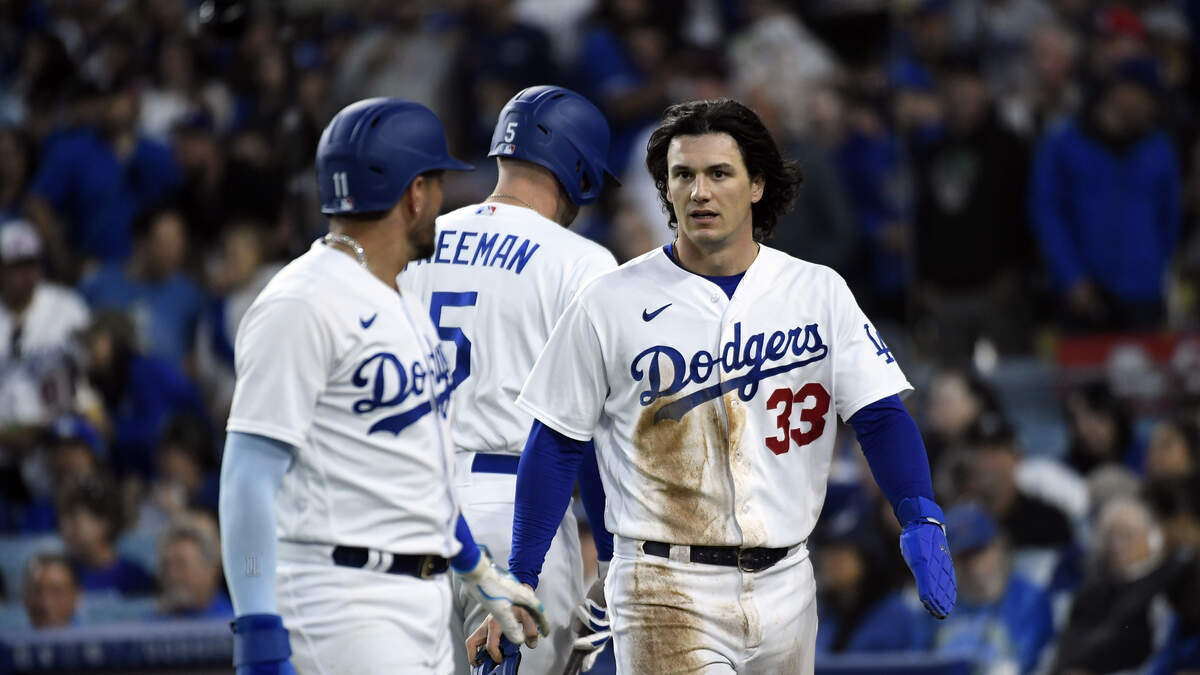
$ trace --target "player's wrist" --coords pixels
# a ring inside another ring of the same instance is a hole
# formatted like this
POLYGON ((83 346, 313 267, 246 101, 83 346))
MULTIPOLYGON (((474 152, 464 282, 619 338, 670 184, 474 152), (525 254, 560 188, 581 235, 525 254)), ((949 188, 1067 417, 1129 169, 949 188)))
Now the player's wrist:
POLYGON ((276 614, 248 614, 237 617, 230 625, 234 634, 234 666, 286 661, 292 654, 288 632, 284 626, 281 617, 276 614))
POLYGON ((924 522, 940 526, 944 530, 945 516, 940 506, 934 500, 924 497, 919 496, 903 498, 896 506, 895 514, 899 523, 906 528, 924 522))

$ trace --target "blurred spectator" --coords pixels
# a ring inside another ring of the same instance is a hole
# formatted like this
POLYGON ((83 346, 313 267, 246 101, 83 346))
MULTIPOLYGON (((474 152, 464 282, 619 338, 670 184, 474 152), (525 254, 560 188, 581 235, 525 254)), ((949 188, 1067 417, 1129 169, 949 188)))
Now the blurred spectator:
POLYGON ((1088 75, 1095 81, 1103 81, 1110 77, 1120 63, 1147 55, 1147 33, 1145 25, 1138 13, 1126 4, 1115 2, 1096 12, 1094 17, 1088 67, 1088 75))
POLYGON ((840 134, 826 135, 826 131, 841 123, 829 119, 845 114, 844 105, 839 94, 831 88, 821 87, 810 93, 808 103, 810 110, 807 122, 808 132, 799 136, 788 135, 781 138, 783 156, 798 163, 804 177, 794 208, 779 219, 776 231, 770 245, 807 261, 828 266, 845 274, 849 273, 859 242, 859 233, 852 202, 833 157, 840 134))
POLYGON ((925 318, 916 334, 924 339, 927 353, 945 362, 965 362, 971 358, 977 340, 988 339, 1003 353, 1027 351, 1033 329, 1028 277, 1034 247, 1024 215, 1029 153, 1023 141, 999 123, 976 57, 961 53, 946 70, 942 93, 946 132, 916 162, 915 266, 919 301, 925 318))
POLYGON ((462 29, 470 38, 459 42, 451 79, 455 84, 448 98, 449 108, 462 117, 458 120, 464 151, 478 156, 485 155, 500 110, 514 93, 529 86, 559 82, 551 52, 549 37, 539 29, 519 21, 514 15, 513 0, 475 0, 464 17, 462 29))
POLYGON ((924 417, 922 430, 931 464, 934 468, 938 467, 940 458, 949 450, 962 444, 968 432, 984 413, 999 413, 999 403, 990 387, 975 374, 959 368, 944 368, 933 375, 927 389, 927 398, 924 402, 924 417))
POLYGON ((1071 438, 1067 461, 1075 470, 1086 477, 1097 468, 1109 464, 1121 465, 1135 471, 1141 471, 1143 462, 1143 450, 1134 438, 1132 416, 1127 406, 1114 396, 1104 384, 1092 384, 1075 389, 1068 394, 1066 400, 1071 438))
MULTIPOLYGON (((192 234, 191 246, 197 249, 210 246, 219 239, 229 223, 248 217, 272 225, 278 221, 284 204, 285 179, 278 161, 286 157, 295 162, 310 162, 317 139, 311 139, 311 146, 303 151, 290 149, 280 154, 273 148, 271 139, 261 130, 244 130, 228 138, 220 138, 213 129, 213 119, 205 115, 195 115, 176 127, 173 140, 184 175, 184 182, 176 205, 192 234)), ((289 130, 290 134, 302 134, 303 120, 294 120, 298 126, 289 130)), ((307 174, 312 183, 308 188, 315 192, 315 178, 307 174)))
POLYGON ((979 671, 989 673, 1012 672, 1033 673, 1043 650, 1054 636, 1052 605, 1047 594, 1028 579, 1013 571, 1009 546, 984 508, 969 502, 952 508, 945 514, 949 543, 953 553, 958 590, 958 601, 951 616, 936 625, 933 641, 934 650, 942 654, 964 656, 974 659, 979 671))
POLYGON ((17 218, 22 214, 22 204, 26 190, 31 179, 34 165, 34 156, 31 143, 27 137, 20 129, 0 126, 0 223, 17 218))
POLYGON ((993 413, 981 416, 967 433, 966 442, 968 448, 965 495, 979 501, 999 524, 1007 539, 1014 548, 1059 548, 1070 544, 1074 538, 1070 519, 1060 507, 1024 491, 1017 480, 1017 466, 1021 460, 1013 430, 1002 416, 993 413))
POLYGON ((29 458, 21 468, 31 498, 23 508, 16 529, 23 533, 55 531, 58 527, 58 519, 54 501, 54 493, 61 486, 71 484, 102 472, 101 457, 103 442, 95 428, 80 416, 64 415, 49 425, 43 444, 43 451, 29 458))
POLYGON ((998 97, 998 112, 1007 124, 1027 138, 1039 138, 1044 131, 1075 114, 1081 104, 1082 90, 1074 75, 1080 49, 1080 38, 1066 26, 1055 22, 1047 22, 1034 28, 1021 79, 1013 95, 998 97))
POLYGON ((141 132, 149 137, 162 142, 168 142, 170 133, 178 123, 199 112, 198 92, 199 88, 195 50, 194 46, 184 37, 176 36, 169 39, 161 46, 157 56, 152 85, 145 90, 141 97, 140 124, 141 132))
POLYGON ((62 131, 47 143, 31 187, 26 207, 30 216, 44 233, 52 233, 49 242, 58 274, 68 274, 73 270, 66 266, 73 254, 83 259, 119 263, 129 256, 131 249, 130 227, 136 217, 172 196, 180 183, 179 170, 169 146, 137 134, 139 99, 135 87, 126 85, 107 90, 93 88, 81 93, 78 104, 82 117, 80 126, 62 131))
POLYGON ((859 238, 862 244, 860 269, 848 271, 856 297, 870 317, 876 320, 903 320, 905 316, 904 296, 909 227, 906 219, 909 206, 904 157, 900 140, 886 125, 878 106, 857 93, 848 97, 845 117, 846 127, 832 150, 843 181, 853 203, 859 238))
POLYGON ((79 598, 80 584, 70 563, 65 556, 55 553, 40 553, 32 557, 26 565, 23 583, 23 599, 30 624, 36 629, 64 628, 78 623, 77 609, 79 598))
POLYGON ((605 111, 612 132, 608 161, 610 166, 625 167, 631 155, 643 154, 641 148, 633 148, 633 142, 644 127, 655 122, 667 104, 668 84, 672 74, 674 60, 669 57, 675 47, 676 35, 667 27, 676 25, 675 12, 681 3, 674 0, 650 3, 633 0, 598 0, 596 12, 587 20, 575 60, 575 79, 581 92, 605 111))
MULTIPOLYGON (((49 31, 49 17, 44 17, 41 27, 28 26, 33 30, 23 42, 5 42, 5 49, 10 45, 22 47, 18 69, 0 92, 0 123, 19 123, 29 132, 35 143, 39 142, 49 133, 59 117, 58 105, 62 103, 63 93, 73 86, 77 70, 62 39, 57 35, 49 31)), ((30 13, 37 13, 33 6, 38 3, 25 3, 30 13)))
POLYGON ((36 496, 31 494, 22 473, 45 425, 57 415, 69 409, 73 399, 76 362, 71 352, 73 334, 88 322, 88 309, 74 291, 42 280, 42 242, 34 228, 22 221, 9 221, 0 225, 0 488, 0 509, 7 512, 0 529, 34 527, 39 518, 27 519, 32 514, 19 512, 36 496))
POLYGON ((216 463, 212 437, 206 421, 193 417, 185 416, 172 419, 165 428, 155 456, 157 469, 138 511, 136 529, 141 533, 156 537, 172 523, 194 510, 200 510, 215 515, 217 511, 218 477, 214 469, 216 463))
POLYGON ((952 0, 917 0, 905 6, 907 10, 901 14, 894 49, 896 60, 892 65, 918 74, 924 78, 930 78, 935 68, 953 48, 955 43, 955 26, 953 14, 956 3, 952 0))
POLYGON ((109 310, 97 314, 84 335, 88 380, 102 397, 111 444, 112 465, 118 475, 135 474, 145 477, 153 472, 155 443, 168 420, 180 414, 193 414, 206 417, 199 395, 194 386, 172 362, 142 354, 138 348, 132 323, 125 315, 109 310))
POLYGON ((57 501, 60 524, 60 532, 68 556, 79 580, 80 587, 86 592, 114 590, 124 595, 136 595, 154 591, 154 580, 141 566, 118 555, 115 545, 122 523, 120 502, 115 487, 110 480, 96 476, 91 476, 64 487, 57 501))
POLYGON ((1048 133, 1039 144, 1034 165, 1030 208, 1032 220, 1056 289, 1062 300, 1066 328, 1076 330, 1154 329, 1160 327, 1164 318, 1164 282, 1166 266, 1176 248, 1180 230, 1180 176, 1172 140, 1157 127, 1157 98, 1163 89, 1154 61, 1138 60, 1121 62, 1091 105, 1072 121, 1048 133))
POLYGON ((882 545, 883 539, 870 532, 856 529, 824 538, 816 548, 815 561, 821 629, 817 632, 817 653, 849 653, 906 651, 926 648, 929 638, 928 625, 897 590, 889 586, 890 577, 885 570, 887 558, 882 545))
POLYGON ((393 2, 378 4, 380 14, 368 29, 353 40, 342 59, 335 80, 334 98, 339 108, 358 99, 379 96, 390 96, 418 102, 437 110, 442 108, 443 86, 447 84, 455 47, 454 39, 428 24, 432 6, 420 0, 397 0, 393 2))
POLYGON ((192 524, 178 524, 169 529, 162 537, 160 548, 160 597, 159 616, 174 618, 232 618, 234 613, 230 600, 221 586, 220 552, 217 542, 210 533, 192 524))
POLYGON ((189 239, 186 225, 178 211, 171 209, 151 211, 135 223, 135 251, 126 263, 107 263, 83 279, 79 288, 93 310, 118 310, 128 313, 134 321, 140 344, 144 346, 146 353, 179 364, 191 352, 197 324, 204 305, 204 294, 182 268, 187 259, 189 239))
POLYGON ((252 302, 281 267, 278 263, 268 263, 264 240, 266 235, 261 226, 248 220, 229 227, 222 238, 220 254, 212 284, 213 295, 200 322, 196 339, 196 372, 214 417, 221 420, 227 416, 235 381, 233 346, 240 321, 252 302))
POLYGON ((1094 569, 1074 600, 1068 624, 1060 636, 1053 673, 1076 669, 1093 673, 1108 673, 1137 668, 1147 663, 1156 645, 1155 636, 1166 635, 1169 619, 1167 593, 1170 583, 1179 574, 1182 561, 1166 555, 1162 529, 1146 505, 1134 499, 1121 498, 1110 501, 1099 515, 1092 554, 1094 569))
POLYGON ((1150 675, 1166 675, 1170 673, 1200 671, 1200 556, 1200 472, 1191 475, 1153 480, 1146 486, 1145 497, 1162 524, 1167 551, 1173 551, 1180 562, 1179 572, 1168 587, 1168 598, 1175 613, 1164 645, 1160 648, 1154 664, 1149 670, 1150 675))
MULTIPOLYGON (((0 421, 11 432, 14 427, 43 425, 70 407, 72 396, 72 365, 69 353, 74 334, 88 322, 88 309, 79 296, 71 289, 43 280, 42 266, 43 242, 33 227, 22 221, 11 221, 0 225, 0 374, 0 421)), ((1 443, 5 433, 0 433, 1 443)))
POLYGON ((1171 550, 1182 550, 1189 549, 1200 552, 1200 471, 1184 475, 1148 479, 1143 491, 1143 497, 1161 522, 1167 548, 1171 550))
POLYGON ((832 84, 839 74, 840 66, 834 53, 813 34, 786 4, 777 0, 752 0, 744 4, 748 22, 730 41, 729 50, 734 95, 758 112, 777 137, 795 137, 808 130, 807 116, 812 106, 812 96, 823 84, 832 84))
POLYGON ((1145 468, 1147 479, 1182 477, 1190 475, 1200 471, 1200 441, 1195 427, 1187 421, 1166 419, 1157 423, 1152 431, 1146 454, 1145 468))
POLYGON ((957 45, 969 44, 975 46, 981 56, 984 73, 993 91, 1010 91, 1020 76, 1021 57, 1027 50, 1032 35, 1037 27, 1053 19, 1053 13, 1043 0, 961 0, 954 3, 954 19, 957 45))

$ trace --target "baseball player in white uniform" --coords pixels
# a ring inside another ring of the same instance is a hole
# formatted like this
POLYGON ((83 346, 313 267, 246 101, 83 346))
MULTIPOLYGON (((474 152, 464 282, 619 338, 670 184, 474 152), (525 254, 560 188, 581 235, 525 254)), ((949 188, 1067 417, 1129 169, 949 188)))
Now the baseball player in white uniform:
POLYGON ((536 573, 543 547, 541 521, 556 518, 566 480, 580 461, 579 444, 593 438, 607 500, 605 523, 615 537, 615 552, 606 582, 605 593, 618 673, 812 673, 817 620, 814 577, 805 544, 822 506, 834 443, 836 413, 854 427, 876 478, 904 527, 900 545, 928 610, 941 619, 951 610, 955 597, 953 571, 919 433, 896 396, 911 389, 893 356, 836 272, 760 245, 792 202, 800 180, 798 169, 783 160, 759 117, 740 103, 726 99, 672 105, 648 144, 647 166, 679 236, 673 243, 633 260, 587 285, 560 320, 519 396, 518 405, 536 418, 519 467, 510 570, 523 582, 536 573))
MULTIPOLYGON (((518 462, 533 417, 515 407, 514 401, 559 317, 585 282, 617 266, 608 250, 567 229, 580 207, 596 200, 605 182, 609 129, 601 111, 577 93, 560 87, 539 86, 525 89, 512 98, 500 113, 489 155, 497 157, 499 176, 495 189, 482 203, 464 207, 438 218, 435 253, 427 260, 413 262, 399 282, 427 304, 453 368, 457 477, 463 512, 477 537, 500 560, 510 555, 514 492, 518 462)), ((574 640, 569 624, 573 609, 583 600, 582 567, 576 519, 569 509, 557 525, 537 591, 546 608, 552 631, 539 648, 525 654, 520 666, 522 674, 561 674, 574 640)), ((451 625, 460 675, 470 675, 472 656, 459 647, 487 615, 487 609, 458 587, 451 625)))
POLYGON ((449 156, 441 123, 431 111, 416 103, 383 98, 360 101, 340 111, 323 131, 316 155, 323 214, 330 216, 330 233, 278 273, 254 302, 239 327, 235 346, 237 374, 223 465, 220 508, 224 565, 236 613, 234 662, 240 674, 297 672, 305 674, 452 673, 452 647, 445 627, 452 607, 448 567, 476 599, 504 618, 506 636, 519 642, 529 637, 514 613, 516 603, 533 610, 533 634, 546 629, 537 597, 480 553, 460 512, 454 490, 449 398, 451 369, 424 308, 411 293, 400 292, 395 279, 410 259, 430 255, 435 221, 441 202, 440 172, 471 168, 449 156))

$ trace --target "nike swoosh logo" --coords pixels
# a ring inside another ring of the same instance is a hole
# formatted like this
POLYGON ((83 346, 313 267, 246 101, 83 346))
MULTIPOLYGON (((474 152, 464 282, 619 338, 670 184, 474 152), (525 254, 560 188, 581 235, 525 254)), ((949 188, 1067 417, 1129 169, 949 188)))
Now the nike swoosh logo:
POLYGON ((366 319, 360 318, 360 323, 363 329, 369 329, 376 319, 377 317, 377 312, 366 319))
POLYGON ((643 310, 643 314, 642 317, 645 322, 648 322, 652 320, 656 317, 673 303, 669 303, 665 305, 652 312, 648 312, 647 310, 643 310))

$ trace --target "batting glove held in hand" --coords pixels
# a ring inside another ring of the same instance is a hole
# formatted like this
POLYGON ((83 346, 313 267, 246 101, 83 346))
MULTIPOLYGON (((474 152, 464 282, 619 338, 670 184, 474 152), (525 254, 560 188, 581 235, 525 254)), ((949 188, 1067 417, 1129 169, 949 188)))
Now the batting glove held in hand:
POLYGON ((604 584, 609 564, 606 560, 599 563, 598 577, 590 589, 583 603, 576 607, 572 625, 573 632, 578 636, 573 645, 574 650, 581 652, 588 652, 581 665, 581 671, 585 672, 591 670, 600 655, 611 638, 610 622, 607 618, 606 601, 604 595, 604 584))
POLYGON ((232 624, 234 635, 234 657, 233 662, 237 675, 297 675, 288 660, 291 654, 288 632, 283 626, 281 617, 273 614, 249 614, 237 618, 232 624))
POLYGON ((956 600, 956 583, 954 569, 943 525, 944 515, 936 503, 923 497, 902 499, 897 514, 904 526, 900 536, 901 552, 915 579, 920 599, 931 615, 938 619, 945 619, 954 607, 956 600))
POLYGON ((486 645, 480 647, 476 654, 476 661, 479 665, 471 667, 471 675, 516 675, 521 661, 520 646, 510 641, 505 637, 501 637, 499 641, 499 647, 503 655, 503 661, 499 663, 494 662, 487 651, 486 645))
POLYGON ((499 623, 504 635, 515 644, 522 644, 526 640, 523 627, 513 608, 517 606, 524 608, 534 620, 541 635, 549 635, 549 626, 544 614, 544 608, 533 590, 519 582, 511 573, 492 564, 489 555, 484 551, 474 569, 464 573, 455 571, 472 597, 485 608, 499 623))

